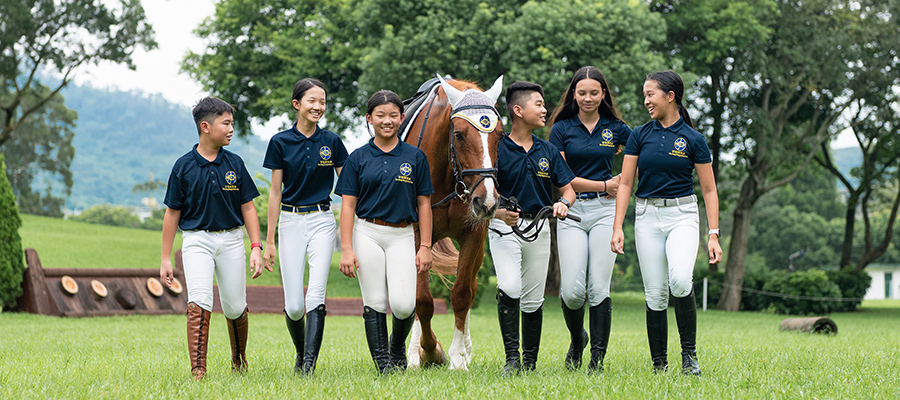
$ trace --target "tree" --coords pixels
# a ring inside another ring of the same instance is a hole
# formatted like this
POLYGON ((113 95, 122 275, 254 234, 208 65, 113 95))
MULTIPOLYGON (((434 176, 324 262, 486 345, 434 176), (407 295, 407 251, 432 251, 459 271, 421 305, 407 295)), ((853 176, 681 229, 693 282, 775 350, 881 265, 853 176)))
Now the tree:
POLYGON ((6 309, 15 306, 17 298, 22 294, 21 284, 25 270, 24 255, 18 230, 21 226, 22 222, 17 209, 14 194, 5 173, 4 155, 0 153, 0 309, 6 309))
MULTIPOLYGON (((126 64, 131 67, 131 54, 138 45, 148 49, 156 47, 152 29, 145 21, 143 8, 137 0, 121 0, 115 8, 107 6, 108 2, 84 0, 26 0, 0 2, 0 78, 5 86, 0 93, 0 145, 7 154, 8 144, 22 147, 44 148, 45 153, 39 154, 32 164, 42 168, 41 158, 60 156, 60 161, 47 172, 62 175, 65 193, 71 192, 72 179, 68 171, 72 155, 70 129, 74 124, 74 116, 61 102, 53 103, 61 89, 69 84, 80 66, 103 61, 126 64), (40 75, 49 72, 60 74, 51 86, 40 82, 40 75), (27 143, 29 137, 37 142, 27 143)), ((14 182, 19 195, 26 194, 27 204, 20 198, 20 204, 27 207, 36 202, 45 213, 58 213, 61 203, 51 195, 52 187, 43 195, 21 186, 25 181, 14 182)), ((11 158, 10 170, 26 169, 26 164, 14 164, 11 158)))
POLYGON ((770 21, 774 30, 771 37, 755 55, 763 58, 760 69, 733 98, 731 130, 738 163, 746 174, 743 178, 733 214, 734 223, 725 274, 725 286, 717 307, 724 310, 735 311, 739 310, 753 207, 762 195, 787 184, 797 177, 811 161, 821 144, 833 134, 834 123, 849 104, 846 88, 850 61, 856 59, 853 50, 858 26, 863 26, 868 22, 861 12, 839 1, 815 0, 801 2, 783 1, 778 4, 779 14, 770 21))
POLYGON ((708 131, 714 176, 718 178, 721 158, 722 148, 728 115, 729 101, 732 94, 733 84, 745 81, 759 69, 762 58, 755 57, 754 51, 771 36, 773 29, 768 25, 770 19, 777 15, 778 11, 774 0, 735 1, 731 0, 698 0, 686 1, 670 0, 665 2, 651 3, 650 9, 661 13, 666 21, 667 39, 664 43, 666 49, 684 62, 685 69, 699 76, 696 85, 701 101, 691 104, 702 109, 702 115, 694 121, 706 128, 701 131, 708 131))
POLYGON ((900 139, 896 136, 900 126, 900 111, 897 107, 900 102, 900 61, 895 50, 900 48, 900 38, 897 34, 897 27, 900 23, 900 3, 893 1, 871 0, 861 2, 869 14, 876 16, 862 29, 861 40, 854 45, 860 52, 860 59, 854 61, 850 76, 850 87, 854 94, 853 110, 847 119, 847 125, 854 135, 863 153, 862 164, 847 176, 835 165, 827 145, 823 143, 815 160, 833 174, 848 191, 840 266, 846 268, 854 267, 859 271, 887 252, 890 246, 900 200, 900 167, 897 156, 900 152, 900 139), (881 241, 876 246, 873 242, 874 227, 871 221, 870 203, 880 191, 885 194, 884 202, 889 210, 881 241), (864 249, 852 261, 858 210, 862 213, 864 249))
POLYGON ((133 193, 138 194, 136 193, 148 192, 148 199, 147 204, 150 208, 154 209, 159 205, 153 195, 155 192, 166 188, 166 183, 158 179, 154 179, 152 171, 150 172, 148 181, 137 184, 133 187, 133 193))

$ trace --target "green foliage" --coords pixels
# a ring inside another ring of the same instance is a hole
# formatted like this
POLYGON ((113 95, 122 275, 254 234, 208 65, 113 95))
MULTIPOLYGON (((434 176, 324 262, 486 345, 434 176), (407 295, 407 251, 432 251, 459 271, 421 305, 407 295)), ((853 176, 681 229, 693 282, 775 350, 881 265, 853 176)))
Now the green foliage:
POLYGON ((161 232, 166 208, 158 208, 160 209, 153 210, 150 217, 148 217, 140 224, 140 228, 148 230, 156 231, 161 232))
MULTIPOLYGON (((720 271, 713 272, 706 268, 695 270, 694 277, 695 292, 699 298, 702 294, 702 286, 704 278, 709 278, 709 283, 707 288, 708 304, 716 304, 719 300, 723 291, 724 273, 720 271)), ((770 296, 763 294, 746 291, 742 294, 740 311, 759 311, 764 310, 768 307, 770 300, 770 296)), ((743 287, 759 291, 761 291, 770 277, 771 273, 761 269, 749 270, 745 273, 743 287)))
POLYGON ((837 232, 832 232, 832 225, 818 214, 801 212, 793 205, 789 205, 776 210, 775 214, 761 213, 756 220, 753 230, 754 234, 749 247, 750 252, 756 252, 764 257, 769 268, 775 270, 787 269, 790 263, 789 256, 799 257, 793 261, 794 268, 800 270, 830 266, 836 266, 837 261, 835 249, 832 245, 837 232))
MULTIPOLYGON (((260 195, 253 200, 254 205, 258 215, 261 240, 265 242, 268 226, 268 203, 271 186, 271 181, 265 177, 262 173, 256 172, 255 177, 256 181, 261 182, 256 185, 260 195)), ((277 242, 278 235, 275 235, 277 242)))
POLYGON ((68 217, 73 221, 104 225, 137 228, 141 226, 141 220, 129 209, 124 207, 111 205, 96 205, 84 211, 79 215, 68 217))
POLYGON ((773 307, 776 313, 795 315, 824 315, 838 310, 839 302, 830 299, 836 299, 842 297, 841 290, 837 284, 831 281, 824 271, 812 270, 789 273, 775 273, 764 286, 763 290, 782 294, 787 297, 774 297, 770 299, 770 303, 773 307), (802 298, 791 298, 786 296, 800 296, 802 298))
POLYGON ((3 154, 0 154, 0 311, 16 306, 16 300, 22 293, 21 283, 25 269, 24 256, 19 230, 22 224, 11 185, 6 177, 6 168, 3 154))
POLYGON ((0 145, 6 154, 16 153, 9 161, 11 168, 10 175, 23 211, 61 217, 62 198, 49 183, 32 189, 32 180, 42 172, 63 178, 62 195, 68 195, 72 187, 72 175, 69 170, 74 154, 72 139, 75 114, 65 106, 58 92, 74 78, 74 72, 79 66, 103 61, 125 64, 133 68, 131 61, 132 52, 139 47, 156 48, 152 28, 146 24, 143 9, 139 1, 122 0, 117 3, 74 0, 0 1, 0 15, 4 16, 0 29, 0 79, 4 86, 0 91, 0 145), (50 86, 41 81, 39 73, 52 72, 62 78, 50 86))
POLYGON ((857 300, 839 302, 836 306, 835 311, 854 311, 858 308, 871 284, 872 278, 867 272, 850 268, 842 268, 842 269, 826 271, 828 278, 840 288, 843 297, 857 300))

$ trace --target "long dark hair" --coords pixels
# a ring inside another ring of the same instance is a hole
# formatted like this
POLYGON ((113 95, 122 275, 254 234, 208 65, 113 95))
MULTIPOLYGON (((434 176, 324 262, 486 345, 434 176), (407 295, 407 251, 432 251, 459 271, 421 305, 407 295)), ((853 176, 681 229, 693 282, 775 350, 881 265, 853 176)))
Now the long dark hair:
POLYGON ((676 73, 670 70, 652 73, 648 75, 646 80, 651 80, 656 82, 663 93, 673 92, 675 96, 675 100, 680 116, 687 124, 693 128, 693 124, 688 112, 682 103, 684 91, 684 86, 682 78, 676 73))
POLYGON ((293 91, 292 100, 301 100, 303 96, 307 91, 313 87, 319 87, 323 89, 327 94, 327 90, 322 82, 317 79, 313 78, 304 78, 297 81, 295 84, 293 91))
POLYGON ((595 67, 591 66, 584 66, 576 71, 567 89, 562 95, 556 108, 549 119, 549 125, 552 126, 556 122, 577 116, 579 109, 574 97, 577 84, 582 80, 587 79, 593 79, 600 83, 601 87, 604 92, 604 96, 598 108, 598 112, 609 119, 622 120, 614 101, 605 76, 595 67))
POLYGON ((371 96, 367 104, 366 114, 371 114, 376 107, 381 105, 390 103, 396 105, 402 114, 404 110, 404 107, 401 98, 395 92, 388 90, 380 90, 371 96))

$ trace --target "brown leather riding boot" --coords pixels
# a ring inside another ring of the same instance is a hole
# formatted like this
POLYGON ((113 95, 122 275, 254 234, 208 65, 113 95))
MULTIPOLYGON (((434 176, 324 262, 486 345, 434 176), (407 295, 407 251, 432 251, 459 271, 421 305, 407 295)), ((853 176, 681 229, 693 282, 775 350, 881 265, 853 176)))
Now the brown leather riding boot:
POLYGON ((248 365, 245 352, 246 348, 248 329, 248 310, 245 308, 244 312, 236 319, 227 319, 226 317, 231 346, 232 356, 232 370, 239 373, 244 373, 247 369, 248 365))
POLYGON ((195 380, 200 381, 205 377, 206 371, 207 348, 209 335, 209 321, 211 313, 203 309, 192 301, 188 305, 186 313, 187 317, 187 339, 189 356, 191 363, 191 371, 195 380))

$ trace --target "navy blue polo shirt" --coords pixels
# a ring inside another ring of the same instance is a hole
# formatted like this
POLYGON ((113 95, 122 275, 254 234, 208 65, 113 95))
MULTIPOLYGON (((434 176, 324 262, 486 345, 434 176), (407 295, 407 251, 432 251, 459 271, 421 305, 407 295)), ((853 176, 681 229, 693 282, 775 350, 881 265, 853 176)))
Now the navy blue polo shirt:
POLYGON ((262 167, 275 170, 281 169, 283 173, 282 203, 297 206, 330 203, 330 195, 334 182, 334 168, 343 166, 348 156, 347 150, 337 134, 317 126, 314 133, 308 138, 298 131, 294 125, 291 129, 280 132, 270 139, 262 167))
POLYGON ((695 164, 703 164, 712 162, 709 148, 704 136, 685 123, 682 118, 666 129, 656 119, 635 129, 628 141, 624 153, 638 156, 638 165, 639 181, 635 195, 640 198, 677 198, 694 194, 692 173, 695 164))
POLYGON ((198 154, 196 143, 192 150, 181 157, 176 161, 170 174, 164 203, 171 209, 181 211, 179 226, 183 231, 196 230, 223 230, 244 225, 241 206, 260 195, 241 157, 236 154, 221 148, 215 160, 209 161, 198 154))
POLYGON ((425 155, 420 149, 401 141, 390 152, 384 152, 374 144, 374 138, 350 154, 339 178, 334 192, 339 195, 349 195, 357 197, 356 216, 365 219, 378 219, 393 223, 418 222, 417 197, 434 193, 430 177, 430 168, 425 155))
POLYGON ((545 140, 532 136, 534 143, 527 153, 522 146, 517 145, 506 133, 501 139, 498 148, 497 162, 499 191, 505 198, 515 196, 523 213, 536 214, 542 207, 553 204, 556 200, 554 187, 561 187, 571 182, 575 176, 561 155, 557 148, 545 140))
POLYGON ((632 130, 623 122, 617 119, 609 119, 601 114, 600 119, 590 133, 577 116, 554 123, 549 136, 549 142, 565 153, 565 160, 576 176, 595 181, 605 181, 612 178, 613 161, 617 146, 626 144, 632 130))

